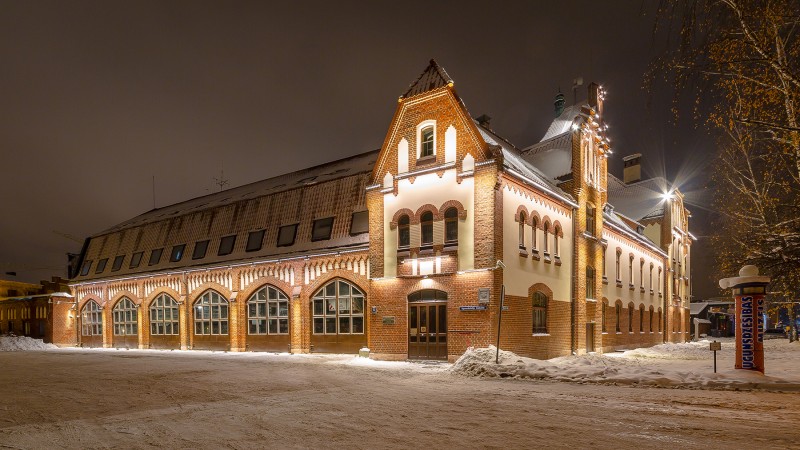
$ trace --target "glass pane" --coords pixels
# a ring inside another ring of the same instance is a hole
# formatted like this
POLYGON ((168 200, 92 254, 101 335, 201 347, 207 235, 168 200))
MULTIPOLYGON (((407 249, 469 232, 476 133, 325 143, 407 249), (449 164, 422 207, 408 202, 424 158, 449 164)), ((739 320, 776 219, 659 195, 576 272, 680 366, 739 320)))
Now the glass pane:
POLYGON ((429 327, 428 332, 431 333, 436 333, 437 322, 436 319, 436 313, 437 307, 432 305, 429 309, 429 327))
POLYGON ((339 301, 339 314, 345 314, 349 315, 350 313, 350 299, 348 298, 340 298, 339 301))
POLYGON ((340 317, 339 320, 339 333, 350 333, 350 317, 340 317))
POLYGON ((202 322, 196 322, 195 325, 195 334, 202 334, 203 331, 202 322))
POLYGON ((276 317, 278 314, 278 307, 277 302, 270 302, 269 305, 269 316, 272 317, 276 317))
POLYGON ((203 323, 202 321, 203 327, 203 333, 201 334, 211 334, 211 325, 209 321, 204 321, 203 323))
POLYGON ((248 330, 249 334, 256 334, 257 332, 257 321, 255 320, 249 320, 249 328, 248 330))
POLYGON ((325 295, 328 296, 334 296, 336 295, 335 288, 335 283, 329 283, 325 288, 325 295))
POLYGON ((288 332, 288 319, 279 319, 279 333, 283 334, 287 334, 288 332))
POLYGON ((256 317, 256 311, 257 305, 254 303, 249 303, 248 306, 248 316, 251 317, 256 317))
POLYGON ((211 330, 212 334, 219 334, 220 330, 219 321, 213 321, 211 330))
POLYGON ((327 318, 325 319, 326 323, 326 333, 329 334, 336 334, 336 318, 327 318))
POLYGON ((270 334, 274 334, 277 333, 278 330, 277 321, 278 323, 277 319, 270 319, 269 322, 269 332, 270 334))
POLYGON ((314 315, 323 315, 324 308, 323 304, 323 300, 314 300, 314 315))
POLYGON ((258 330, 259 334, 263 334, 266 333, 267 329, 267 321, 264 319, 259 319, 258 322, 258 330))
POLYGON ((336 311, 336 299, 327 299, 326 315, 335 315, 336 311))
POLYGON ((288 302, 279 302, 279 311, 278 315, 281 317, 284 317, 288 316, 288 302))
POLYGON ((354 297, 352 300, 352 313, 355 314, 359 314, 363 313, 363 305, 364 301, 363 297, 354 297))
POLYGON ((350 287, 347 283, 340 281, 339 284, 339 296, 349 296, 350 294, 350 287))
POLYGON ((151 323, 151 334, 161 334, 157 332, 157 324, 153 323, 151 323))
POLYGON ((356 316, 352 317, 352 332, 360 334, 364 332, 363 327, 363 317, 359 316, 356 316))
POLYGON ((219 306, 221 312, 220 317, 223 319, 227 319, 228 317, 228 306, 225 304, 219 306))
POLYGON ((226 335, 228 334, 228 322, 226 321, 222 321, 221 324, 221 334, 226 335))
MULTIPOLYGON (((409 311, 409 328, 412 329, 416 329, 417 327, 417 307, 412 306, 409 311)), ((413 335, 416 333, 410 333, 413 335)))
POLYGON ((220 308, 216 306, 212 307, 211 308, 211 318, 214 319, 218 319, 220 316, 220 308))
MULTIPOLYGON (((447 333, 446 314, 446 305, 439 305, 439 325, 438 330, 441 335, 447 333)), ((442 341, 440 336, 440 342, 445 342, 442 341)))
POLYGON ((278 298, 278 294, 277 290, 270 288, 269 291, 269 299, 273 300, 278 298))
POLYGON ((173 326, 172 322, 168 322, 164 324, 164 334, 173 334, 173 326))
POLYGON ((324 332, 324 319, 322 318, 314 318, 314 326, 313 331, 314 329, 314 334, 323 334, 324 332))

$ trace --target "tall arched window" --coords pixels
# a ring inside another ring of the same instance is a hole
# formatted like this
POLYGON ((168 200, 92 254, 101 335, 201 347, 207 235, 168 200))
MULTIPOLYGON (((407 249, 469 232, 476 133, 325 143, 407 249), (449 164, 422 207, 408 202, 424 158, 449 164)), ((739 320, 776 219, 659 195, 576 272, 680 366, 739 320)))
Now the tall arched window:
MULTIPOLYGON (((81 312, 82 335, 87 336, 98 336, 102 335, 102 309, 99 304, 92 300, 91 300, 85 304, 81 312)), ((9 314, 9 318, 11 318, 11 314, 9 314)))
POLYGON ((604 334, 605 333, 607 332, 606 323, 606 311, 608 307, 608 303, 604 300, 601 304, 601 330, 604 334))
POLYGON ((639 331, 642 332, 644 331, 643 325, 644 319, 644 312, 645 312, 643 304, 640 304, 639 311, 639 331))
POLYGON ((640 260, 640 288, 643 292, 644 288, 644 283, 643 270, 645 262, 643 258, 641 259, 640 260))
POLYGON ((364 334, 364 318, 365 296, 356 286, 342 280, 333 280, 317 291, 313 297, 313 334, 364 334))
POLYGON ((450 244, 454 244, 458 242, 458 211, 456 207, 451 207, 446 210, 444 214, 445 228, 445 243, 450 244))
POLYGON ((421 233, 421 246, 426 247, 432 246, 433 242, 433 214, 431 211, 427 211, 422 214, 420 219, 421 233))
POLYGON ((420 158, 422 158, 434 155, 434 126, 426 126, 421 131, 421 145, 420 158))
POLYGON ((595 299, 596 292, 595 289, 595 271, 593 267, 587 265, 586 270, 586 299, 595 299))
POLYGON ((553 252, 554 256, 558 258, 559 256, 559 235, 561 231, 560 225, 556 225, 554 230, 553 237, 553 252))
POLYGON ((653 277, 654 265, 651 261, 650 265, 649 276, 650 294, 654 294, 653 277))
POLYGON ((545 256, 549 256, 550 255, 549 242, 549 237, 548 235, 550 231, 550 223, 548 222, 544 222, 543 229, 543 249, 545 256))
POLYGON ((617 302, 615 305, 615 321, 616 325, 615 330, 618 333, 622 332, 621 331, 621 303, 617 302))
POLYGON ((616 282, 621 285, 621 249, 618 248, 616 251, 616 261, 615 265, 616 277, 616 282))
POLYGON ((660 307, 658 310, 658 331, 659 333, 662 332, 662 322, 663 324, 662 311, 660 307))
POLYGON ((134 303, 127 297, 123 297, 115 306, 113 309, 113 331, 115 336, 136 335, 138 331, 137 309, 134 303))
POLYGON ((162 293, 155 298, 150 305, 150 315, 151 335, 179 335, 179 305, 172 297, 164 293, 162 293))
POLYGON ((538 253, 538 233, 539 221, 536 216, 532 216, 532 221, 531 244, 531 248, 534 253, 538 253))
POLYGON ((273 286, 268 285, 263 287, 253 294, 247 302, 248 308, 248 334, 288 334, 289 330, 288 316, 289 304, 288 297, 284 293, 273 286))
POLYGON ((525 247, 525 222, 527 219, 527 214, 522 210, 519 214, 519 222, 518 226, 519 230, 518 234, 519 240, 519 248, 524 251, 525 247))
POLYGON ((634 255, 630 253, 629 258, 629 287, 632 288, 634 287, 634 274, 633 269, 634 255))
POLYGON ((407 249, 410 245, 410 220, 409 216, 404 214, 399 218, 398 223, 398 248, 403 249, 407 249))
POLYGON ((633 303, 629 303, 628 308, 628 332, 631 333, 633 332, 633 313, 634 307, 633 303))
POLYGON ((547 334, 547 311, 548 299, 547 295, 540 291, 533 292, 532 300, 533 320, 533 334, 547 334))
POLYGON ((214 290, 207 290, 196 302, 194 308, 195 335, 228 335, 228 300, 214 290))
POLYGON ((652 333, 653 331, 654 310, 654 309, 652 305, 649 308, 649 332, 652 333))

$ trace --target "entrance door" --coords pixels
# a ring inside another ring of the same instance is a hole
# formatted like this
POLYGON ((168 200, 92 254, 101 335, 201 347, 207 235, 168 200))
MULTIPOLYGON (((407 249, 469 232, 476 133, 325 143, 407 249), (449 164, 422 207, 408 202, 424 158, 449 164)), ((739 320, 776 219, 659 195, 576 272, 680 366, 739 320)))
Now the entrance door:
POLYGON ((409 303, 408 317, 409 353, 409 359, 436 360, 447 360, 447 304, 442 302, 426 302, 424 303, 409 303))

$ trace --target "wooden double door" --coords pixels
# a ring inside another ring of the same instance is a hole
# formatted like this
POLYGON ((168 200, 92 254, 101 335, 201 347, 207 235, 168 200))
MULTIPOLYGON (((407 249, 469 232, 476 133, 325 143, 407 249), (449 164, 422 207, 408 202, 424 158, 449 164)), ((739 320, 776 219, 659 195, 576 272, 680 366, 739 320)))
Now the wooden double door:
POLYGON ((447 302, 421 302, 408 304, 408 355, 409 359, 422 360, 447 360, 447 302))

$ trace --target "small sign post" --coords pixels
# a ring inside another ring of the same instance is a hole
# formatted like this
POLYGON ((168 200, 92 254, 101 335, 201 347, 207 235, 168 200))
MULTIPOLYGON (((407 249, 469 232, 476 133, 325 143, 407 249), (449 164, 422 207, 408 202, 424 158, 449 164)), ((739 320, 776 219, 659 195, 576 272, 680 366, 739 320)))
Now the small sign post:
POLYGON ((503 285, 501 286, 500 305, 500 310, 498 316, 498 330, 496 346, 496 364, 499 364, 499 357, 500 335, 501 325, 502 313, 504 305, 505 291, 505 286, 503 285))
POLYGON ((717 351, 721 351, 721 343, 716 341, 714 341, 709 344, 710 346, 710 350, 714 352, 714 373, 717 373, 717 351))

